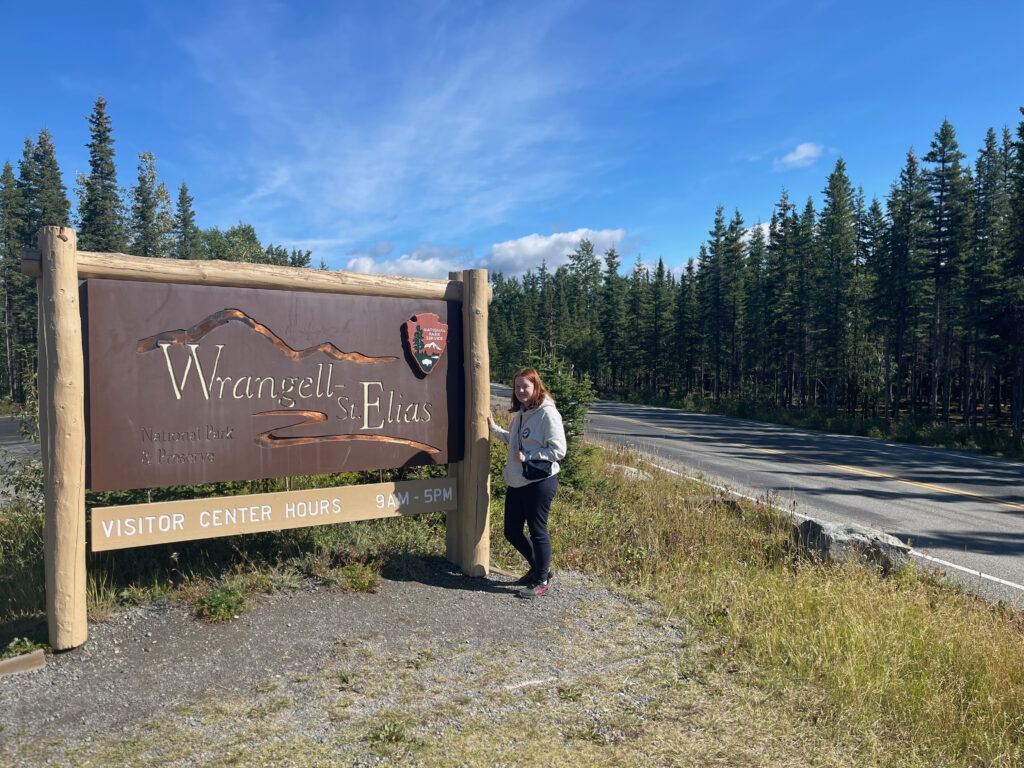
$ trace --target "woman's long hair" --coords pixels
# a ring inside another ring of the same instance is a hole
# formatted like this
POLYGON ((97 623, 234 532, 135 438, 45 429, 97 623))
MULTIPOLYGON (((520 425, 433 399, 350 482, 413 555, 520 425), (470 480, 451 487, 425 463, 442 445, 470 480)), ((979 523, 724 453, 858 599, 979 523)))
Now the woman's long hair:
POLYGON ((545 387, 536 369, 529 367, 524 367, 515 373, 512 380, 512 386, 511 405, 509 412, 515 412, 520 410, 523 406, 516 397, 515 390, 515 383, 516 379, 522 377, 532 382, 534 386, 534 392, 532 397, 525 405, 524 410, 530 410, 536 407, 544 401, 545 397, 551 397, 549 392, 545 387))

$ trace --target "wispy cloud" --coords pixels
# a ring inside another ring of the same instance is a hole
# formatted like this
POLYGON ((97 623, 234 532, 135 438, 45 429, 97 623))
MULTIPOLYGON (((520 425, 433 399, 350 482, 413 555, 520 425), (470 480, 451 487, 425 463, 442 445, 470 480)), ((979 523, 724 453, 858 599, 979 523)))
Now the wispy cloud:
POLYGON ((374 257, 371 251, 364 251, 348 260, 344 268, 351 271, 375 274, 382 274, 434 278, 448 278, 448 273, 471 266, 472 252, 468 249, 443 248, 424 244, 416 247, 410 253, 401 255, 393 260, 381 259, 379 255, 374 257))
POLYGON ((792 151, 781 158, 776 158, 773 163, 773 170, 778 171, 787 170, 793 168, 810 166, 821 156, 824 148, 822 144, 811 142, 805 142, 800 144, 792 151))
POLYGON ((310 240, 340 243, 330 254, 337 263, 346 255, 342 245, 403 236, 431 241, 455 239, 461 234, 500 223, 525 204, 536 204, 570 195, 589 167, 576 146, 581 129, 566 94, 581 86, 579 72, 570 72, 548 56, 547 33, 566 10, 555 3, 551 11, 481 14, 476 21, 439 30, 436 17, 409 5, 399 24, 383 15, 367 18, 343 10, 304 32, 304 45, 287 56, 252 56, 253 51, 277 51, 274 41, 283 29, 303 23, 283 4, 263 3, 258 11, 223 11, 184 45, 205 81, 222 96, 225 113, 237 114, 244 129, 235 138, 233 172, 252 192, 222 199, 226 218, 288 223, 289 232, 270 232, 278 241, 307 234, 310 240), (394 47, 386 51, 368 50, 366 40, 392 38, 394 47), (380 56, 380 65, 367 70, 366 57, 380 56), (422 38, 434 38, 434 45, 422 45, 422 38))
POLYGON ((377 242, 373 247, 360 247, 354 248, 348 251, 347 255, 352 256, 365 256, 374 259, 383 259, 390 255, 393 250, 391 242, 387 240, 383 240, 377 242))
POLYGON ((507 274, 521 274, 529 270, 535 270, 544 261, 549 270, 553 271, 568 261, 568 255, 577 249, 581 240, 587 239, 592 242, 596 254, 601 255, 609 248, 616 246, 625 238, 626 232, 622 229, 595 230, 583 228, 572 231, 545 236, 534 234, 513 240, 495 244, 479 264, 493 271, 501 271, 507 274))

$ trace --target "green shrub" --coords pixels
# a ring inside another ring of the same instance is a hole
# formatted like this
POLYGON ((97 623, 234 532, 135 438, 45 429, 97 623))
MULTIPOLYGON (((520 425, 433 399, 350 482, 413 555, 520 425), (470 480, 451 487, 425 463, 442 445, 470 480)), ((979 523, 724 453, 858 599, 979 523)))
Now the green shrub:
POLYGON ((351 591, 372 593, 376 592, 379 586, 380 578, 378 573, 363 563, 353 563, 339 568, 335 583, 344 588, 351 591))
POLYGON ((43 556, 44 552, 44 512, 36 505, 21 499, 16 499, 0 511, 0 596, 0 622, 8 621, 37 614, 45 609, 43 556))
POLYGON ((595 395, 589 376, 575 377, 568 362, 553 355, 541 358, 535 358, 529 363, 536 368, 555 401, 563 421, 567 442, 567 453, 560 465, 560 481, 574 486, 584 482, 589 478, 581 469, 585 466, 588 449, 581 441, 588 418, 589 407, 593 402, 595 395))
POLYGON ((244 593, 239 587, 221 584, 215 587, 198 600, 194 608, 195 615, 210 622, 222 621, 232 618, 245 608, 247 601, 244 593))

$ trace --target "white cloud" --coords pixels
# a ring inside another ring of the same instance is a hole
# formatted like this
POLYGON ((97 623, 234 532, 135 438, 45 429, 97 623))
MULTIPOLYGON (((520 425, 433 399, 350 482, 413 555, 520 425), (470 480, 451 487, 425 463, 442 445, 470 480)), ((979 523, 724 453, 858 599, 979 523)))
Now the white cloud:
POLYGON ((766 242, 769 240, 770 232, 770 222, 762 222, 744 230, 743 234, 741 236, 741 240, 744 244, 748 244, 752 238, 755 229, 760 229, 766 242))
POLYGON ((508 275, 520 274, 538 268, 542 261, 546 262, 548 269, 552 271, 568 261, 568 255, 576 249, 582 239, 589 239, 593 244, 595 253, 600 257, 607 249, 615 246, 623 240, 626 234, 624 229, 595 230, 584 228, 570 232, 566 232, 545 236, 534 234, 493 245, 489 252, 481 261, 481 265, 492 271, 501 271, 508 275))
POLYGON ((773 164, 773 169, 777 171, 800 167, 805 167, 814 163, 821 155, 824 149, 822 144, 811 142, 805 142, 800 144, 792 151, 780 159, 776 158, 773 164))
POLYGON ((349 260, 345 266, 345 270, 355 272, 371 274, 382 274, 383 270, 377 266, 377 264, 370 256, 359 256, 349 260))
MULTIPOLYGON (((421 244, 408 253, 391 260, 378 260, 365 252, 350 259, 345 266, 345 270, 366 273, 396 275, 443 279, 447 278, 449 273, 469 266, 471 251, 467 249, 445 248, 421 244)), ((378 243, 375 249, 381 248, 382 243, 378 243)))

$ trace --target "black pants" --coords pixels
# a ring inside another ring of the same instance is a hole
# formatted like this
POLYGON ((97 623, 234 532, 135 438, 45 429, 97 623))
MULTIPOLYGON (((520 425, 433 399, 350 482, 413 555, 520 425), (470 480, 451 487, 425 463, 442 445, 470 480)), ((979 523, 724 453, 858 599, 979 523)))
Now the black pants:
POLYGON ((556 474, 541 481, 517 488, 508 487, 505 501, 504 536, 527 560, 533 573, 540 577, 544 578, 550 569, 551 555, 551 544, 547 528, 549 512, 553 498, 558 486, 558 475, 556 474), (529 531, 529 538, 524 533, 524 522, 529 531))

